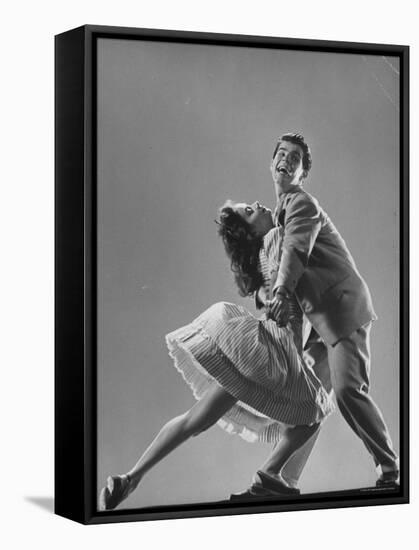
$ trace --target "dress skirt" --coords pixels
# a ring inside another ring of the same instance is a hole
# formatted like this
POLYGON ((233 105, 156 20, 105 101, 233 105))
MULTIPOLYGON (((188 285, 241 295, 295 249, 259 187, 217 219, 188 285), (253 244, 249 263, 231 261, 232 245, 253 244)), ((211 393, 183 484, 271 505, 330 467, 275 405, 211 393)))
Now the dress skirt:
POLYGON ((244 439, 250 441, 275 442, 279 440, 285 426, 308 425, 322 421, 334 408, 331 398, 314 373, 304 362, 295 345, 291 329, 277 326, 274 321, 263 318, 258 319, 243 307, 231 303, 221 302, 213 305, 189 324, 166 335, 167 345, 175 366, 191 389, 196 399, 200 399, 215 382, 237 399, 236 403, 217 423, 228 432, 240 435, 244 439))

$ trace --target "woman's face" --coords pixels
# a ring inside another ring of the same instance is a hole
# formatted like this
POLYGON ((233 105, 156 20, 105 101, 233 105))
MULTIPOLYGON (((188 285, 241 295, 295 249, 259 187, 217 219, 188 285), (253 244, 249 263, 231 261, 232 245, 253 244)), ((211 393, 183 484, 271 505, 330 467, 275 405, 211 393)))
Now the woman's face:
POLYGON ((268 231, 274 227, 271 210, 257 201, 252 204, 242 203, 236 203, 233 208, 251 228, 253 233, 258 236, 264 236, 268 231))

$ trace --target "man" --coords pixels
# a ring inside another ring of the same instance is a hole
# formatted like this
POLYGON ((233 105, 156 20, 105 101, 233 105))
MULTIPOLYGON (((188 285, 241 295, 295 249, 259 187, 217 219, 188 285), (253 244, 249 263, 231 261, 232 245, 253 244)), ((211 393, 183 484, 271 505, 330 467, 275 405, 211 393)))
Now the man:
MULTIPOLYGON (((273 290, 274 298, 268 305, 269 314, 279 325, 284 326, 290 321, 290 298, 294 292, 304 314, 313 327, 305 345, 304 354, 306 360, 326 385, 331 384, 341 413, 355 433, 363 442, 381 473, 377 483, 378 487, 394 487, 398 482, 398 460, 381 413, 369 394, 370 350, 370 330, 372 321, 376 319, 368 287, 358 271, 354 261, 343 239, 317 200, 305 191, 302 186, 311 167, 311 153, 303 137, 298 134, 284 134, 278 142, 274 151, 271 167, 277 201, 274 217, 276 224, 284 228, 283 245, 278 274, 273 290)), ((291 458, 279 476, 276 466, 276 457, 280 444, 273 451, 262 469, 272 477, 256 475, 251 490, 242 494, 290 494, 289 487, 295 487, 317 438, 318 431, 307 446, 291 458)))

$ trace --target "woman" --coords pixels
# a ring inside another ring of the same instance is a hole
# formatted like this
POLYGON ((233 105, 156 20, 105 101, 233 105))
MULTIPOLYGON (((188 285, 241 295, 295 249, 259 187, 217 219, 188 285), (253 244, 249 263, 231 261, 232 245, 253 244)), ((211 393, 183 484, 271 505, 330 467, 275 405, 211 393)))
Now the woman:
MULTIPOLYGON (((315 375, 305 364, 301 357, 301 344, 298 334, 301 330, 302 313, 293 297, 291 303, 293 327, 280 328, 265 315, 259 320, 241 306, 224 302, 214 304, 191 323, 167 335, 166 342, 175 366, 192 390, 197 402, 190 410, 168 422, 162 429, 131 470, 124 474, 109 477, 100 495, 99 506, 100 510, 111 510, 120 504, 138 485, 145 474, 156 464, 186 440, 201 433, 216 423, 229 432, 237 434, 249 441, 276 442, 278 451, 275 455, 275 461, 268 461, 258 470, 254 486, 255 494, 259 488, 281 494, 295 494, 300 491, 288 486, 281 477, 281 470, 291 456, 316 432, 320 422, 334 409, 330 397, 315 375)), ((227 201, 220 211, 218 232, 223 241, 239 291, 242 296, 255 296, 259 308, 268 305, 280 258, 281 230, 274 227, 271 211, 256 202, 252 205, 227 201)))

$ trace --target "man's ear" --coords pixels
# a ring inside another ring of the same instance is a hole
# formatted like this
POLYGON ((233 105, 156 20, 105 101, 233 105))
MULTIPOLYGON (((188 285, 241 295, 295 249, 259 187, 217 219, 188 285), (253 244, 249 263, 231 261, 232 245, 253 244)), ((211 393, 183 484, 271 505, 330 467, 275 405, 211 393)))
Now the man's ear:
POLYGON ((308 173, 305 169, 302 173, 302 175, 300 177, 300 183, 302 184, 305 180, 308 174, 308 173))

